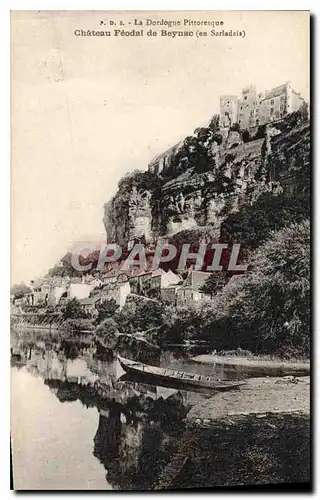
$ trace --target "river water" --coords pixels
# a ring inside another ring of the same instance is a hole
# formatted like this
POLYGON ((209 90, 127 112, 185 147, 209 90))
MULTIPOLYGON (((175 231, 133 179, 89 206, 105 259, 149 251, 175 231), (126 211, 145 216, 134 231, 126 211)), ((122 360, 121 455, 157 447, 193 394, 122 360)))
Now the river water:
MULTIPOLYGON (((178 446, 184 431, 184 418, 192 405, 210 397, 206 392, 181 391, 168 387, 161 387, 123 379, 124 373, 117 360, 101 361, 95 359, 95 349, 93 344, 85 338, 76 342, 73 349, 62 344, 58 335, 48 336, 47 332, 33 332, 29 330, 12 333, 12 352, 21 354, 21 361, 11 361, 11 433, 14 485, 14 489, 127 490, 148 489, 152 487, 159 473, 166 465, 178 446), (97 388, 103 387, 102 394, 97 388)), ((161 365, 213 376, 211 367, 193 366, 184 357, 168 354, 161 357, 161 365)))

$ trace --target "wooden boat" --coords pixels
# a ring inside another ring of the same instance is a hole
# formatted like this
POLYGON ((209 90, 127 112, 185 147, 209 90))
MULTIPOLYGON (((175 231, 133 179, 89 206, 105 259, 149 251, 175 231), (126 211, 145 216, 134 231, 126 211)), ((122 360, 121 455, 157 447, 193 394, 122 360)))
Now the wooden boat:
POLYGON ((152 379, 155 381, 163 382, 181 386, 196 387, 219 391, 225 391, 235 389, 246 383, 243 381, 216 380, 211 377, 195 374, 197 373, 188 373, 178 370, 157 367, 137 362, 118 356, 118 359, 123 370, 130 374, 148 379, 152 379))

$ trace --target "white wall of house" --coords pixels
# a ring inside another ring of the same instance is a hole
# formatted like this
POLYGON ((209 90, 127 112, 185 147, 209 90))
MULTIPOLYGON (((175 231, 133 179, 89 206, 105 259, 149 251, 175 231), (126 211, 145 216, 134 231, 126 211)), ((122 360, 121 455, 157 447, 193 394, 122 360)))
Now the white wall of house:
POLYGON ((90 293, 93 289, 94 285, 82 283, 72 283, 69 285, 68 294, 68 298, 72 299, 73 298, 81 299, 86 298, 88 298, 90 293))
POLYGON ((169 271, 161 276, 161 288, 166 288, 170 285, 178 284, 181 279, 181 277, 180 277, 175 274, 170 270, 169 271))
POLYGON ((127 282, 120 285, 119 296, 119 305, 121 309, 124 305, 126 300, 126 298, 130 293, 131 291, 129 282, 127 282))

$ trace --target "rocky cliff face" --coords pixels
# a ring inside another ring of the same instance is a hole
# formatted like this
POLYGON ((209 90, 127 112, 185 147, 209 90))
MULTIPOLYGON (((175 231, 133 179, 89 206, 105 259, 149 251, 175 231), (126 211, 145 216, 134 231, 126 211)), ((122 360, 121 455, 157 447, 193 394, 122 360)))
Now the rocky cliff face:
POLYGON ((169 237, 183 230, 202 229, 209 228, 219 238, 221 222, 230 214, 238 211, 243 204, 254 203, 262 193, 271 192, 276 196, 283 191, 285 183, 277 171, 274 153, 281 147, 282 162, 290 161, 290 165, 299 160, 301 153, 299 144, 304 141, 309 133, 309 126, 305 123, 301 125, 302 117, 289 115, 284 121, 260 131, 259 138, 243 143, 242 134, 237 131, 231 131, 225 139, 208 129, 198 129, 193 137, 188 137, 173 150, 169 150, 170 158, 166 162, 166 153, 157 157, 145 172, 135 172, 123 178, 119 183, 119 188, 116 196, 105 205, 103 219, 109 242, 116 242, 122 245, 137 240, 149 242, 164 237, 169 237), (286 144, 290 145, 289 159, 285 156, 286 144), (292 145, 293 136, 295 146, 292 145))

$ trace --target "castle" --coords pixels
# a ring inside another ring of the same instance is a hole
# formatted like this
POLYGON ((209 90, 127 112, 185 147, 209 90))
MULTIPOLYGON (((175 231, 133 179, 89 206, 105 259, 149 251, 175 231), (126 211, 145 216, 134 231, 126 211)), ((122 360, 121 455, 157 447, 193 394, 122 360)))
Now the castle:
POLYGON ((304 99, 292 87, 291 82, 286 83, 276 87, 264 93, 257 93, 256 87, 252 85, 248 86, 243 89, 240 97, 233 95, 225 95, 220 97, 220 127, 223 129, 228 129, 232 126, 238 123, 241 130, 247 130, 253 133, 257 127, 280 119, 286 115, 299 109, 304 103, 304 99))
MULTIPOLYGON (((301 108, 305 101, 292 87, 289 81, 268 91, 258 93, 254 85, 249 85, 243 89, 240 97, 233 95, 224 95, 220 97, 220 105, 219 122, 220 130, 224 138, 227 138, 231 127, 238 124, 240 130, 247 130, 252 138, 256 134, 259 126, 274 122, 281 119, 285 116, 301 108)), ((174 158, 178 151, 182 148, 184 141, 181 141, 162 153, 153 158, 148 166, 149 171, 159 175, 170 167, 174 158)))

